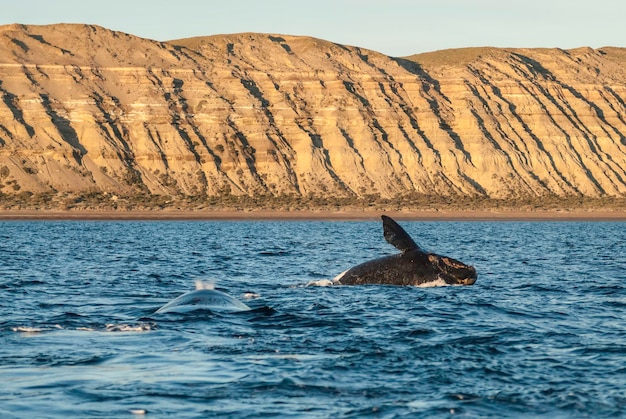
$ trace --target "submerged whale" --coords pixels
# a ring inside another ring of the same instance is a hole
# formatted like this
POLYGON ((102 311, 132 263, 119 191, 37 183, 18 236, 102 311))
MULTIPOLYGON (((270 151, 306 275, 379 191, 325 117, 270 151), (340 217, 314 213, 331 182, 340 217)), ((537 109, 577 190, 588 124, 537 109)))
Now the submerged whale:
POLYGON ((207 286, 203 284, 196 284, 196 290, 185 293, 174 299, 157 310, 154 314, 171 313, 185 313, 197 310, 205 310, 227 312, 250 311, 250 307, 233 297, 223 292, 216 290, 211 286, 207 286))
POLYGON ((403 253, 368 261, 354 267, 340 274, 333 280, 333 284, 340 285, 384 284, 411 286, 430 284, 437 285, 473 285, 477 279, 477 273, 474 267, 448 257, 426 252, 419 247, 402 227, 390 217, 382 215, 384 239, 403 253))

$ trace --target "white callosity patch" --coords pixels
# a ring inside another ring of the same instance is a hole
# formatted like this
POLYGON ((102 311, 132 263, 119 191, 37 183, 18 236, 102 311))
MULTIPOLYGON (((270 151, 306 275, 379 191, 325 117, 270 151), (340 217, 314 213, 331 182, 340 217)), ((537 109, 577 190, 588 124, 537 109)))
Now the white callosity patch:
POLYGON ((418 285, 414 285, 417 287, 424 288, 434 287, 449 286, 443 279, 439 278, 437 278, 437 279, 433 281, 427 282, 418 285))

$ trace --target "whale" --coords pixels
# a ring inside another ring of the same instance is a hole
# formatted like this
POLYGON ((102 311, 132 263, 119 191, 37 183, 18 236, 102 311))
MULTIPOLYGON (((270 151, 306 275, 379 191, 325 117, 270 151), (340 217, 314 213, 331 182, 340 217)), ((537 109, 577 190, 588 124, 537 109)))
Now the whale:
POLYGON ((214 289, 212 285, 209 286, 196 283, 196 290, 185 293, 177 297, 155 311, 155 314, 172 313, 186 313, 198 310, 206 310, 220 312, 238 312, 252 310, 247 305, 228 294, 214 289))
POLYGON ((477 279, 477 272, 475 268, 450 257, 440 255, 422 250, 405 230, 394 220, 390 217, 382 215, 383 235, 386 241, 398 249, 401 253, 379 258, 362 263, 347 270, 336 276, 332 281, 333 285, 364 285, 377 284, 405 286, 469 285, 473 285, 477 279))

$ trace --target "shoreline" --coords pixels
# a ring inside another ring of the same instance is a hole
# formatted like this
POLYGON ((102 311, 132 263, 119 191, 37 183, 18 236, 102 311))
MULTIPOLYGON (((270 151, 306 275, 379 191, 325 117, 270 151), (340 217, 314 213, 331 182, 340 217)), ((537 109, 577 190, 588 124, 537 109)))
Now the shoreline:
POLYGON ((0 221, 50 221, 54 220, 63 221, 108 221, 244 221, 248 220, 301 221, 313 220, 328 221, 364 221, 379 220, 382 213, 400 220, 431 221, 626 221, 626 211, 570 210, 470 210, 466 211, 454 210, 389 210, 361 210, 347 209, 301 210, 293 211, 260 209, 256 210, 139 210, 135 211, 103 210, 0 210, 0 221))

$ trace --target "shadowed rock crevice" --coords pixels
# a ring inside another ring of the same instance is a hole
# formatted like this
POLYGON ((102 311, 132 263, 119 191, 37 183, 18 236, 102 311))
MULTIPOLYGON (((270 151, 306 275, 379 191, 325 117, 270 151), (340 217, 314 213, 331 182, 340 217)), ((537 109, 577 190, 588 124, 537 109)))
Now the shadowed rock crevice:
MULTIPOLYGON (((611 156, 604 151, 596 135, 584 123, 578 115, 575 107, 568 103, 568 111, 572 114, 576 121, 575 126, 581 133, 593 155, 597 155, 600 159, 599 163, 601 163, 604 171, 609 171, 623 183, 622 176, 624 172, 622 167, 614 167, 611 156)), ((603 123, 597 125, 602 130, 606 137, 610 137, 611 132, 615 134, 622 135, 620 131, 611 123, 607 119, 603 110, 596 104, 587 99, 586 97, 572 86, 562 82, 558 81, 558 85, 563 89, 569 92, 578 100, 584 104, 585 108, 594 112, 596 117, 603 123)), ((598 188, 602 190, 600 183, 596 181, 598 188)))
MULTIPOLYGON (((12 138, 12 134, 5 126, 0 124, 0 129, 1 133, 0 135, 3 135, 9 138, 10 139, 12 138)), ((6 145, 6 141, 0 136, 0 147, 4 147, 6 145)))
POLYGON ((11 38, 11 42, 12 42, 18 46, 23 52, 27 52, 31 49, 27 46, 27 44, 20 40, 13 38, 11 38))
MULTIPOLYGON (((339 188, 342 193, 347 191, 352 194, 355 193, 351 189, 334 170, 329 151, 324 145, 322 138, 319 134, 315 132, 314 128, 310 126, 306 126, 300 123, 297 123, 298 127, 308 135, 314 149, 318 153, 313 153, 318 155, 322 163, 328 174, 339 188)), ((327 189, 326 185, 323 190, 327 189)))
POLYGON ((433 77, 417 63, 409 60, 394 57, 394 61, 407 71, 418 76, 421 83, 422 90, 433 114, 437 119, 438 124, 441 129, 446 132, 449 137, 453 142, 455 146, 463 155, 465 160, 472 164, 471 156, 464 147, 461 137, 454 130, 448 122, 442 111, 443 106, 448 107, 449 100, 441 89, 440 82, 433 77), (436 94, 429 93, 432 89, 436 94))
MULTIPOLYGON (((542 104, 547 116, 562 134, 571 153, 574 157, 577 164, 581 167, 589 181, 595 186, 600 193, 605 194, 604 190, 585 163, 584 159, 572 142, 572 137, 555 119, 556 115, 551 112, 546 104, 542 104)), ((575 112, 572 112, 571 106, 567 103, 563 103, 552 95, 547 88, 541 85, 534 80, 529 80, 541 94, 538 99, 546 99, 550 105, 554 106, 558 111, 558 116, 563 116, 571 123, 575 130, 581 131, 580 127, 576 120, 575 112)), ((533 74, 539 74, 551 81, 556 83, 555 77, 547 70, 533 60, 523 57, 523 61, 533 70, 533 74)), ((561 178, 565 183, 580 193, 580 189, 574 185, 571 181, 561 178)))
POLYGON ((229 122, 229 126, 232 131, 232 138, 238 140, 235 142, 230 142, 231 152, 234 152, 236 157, 242 157, 246 165, 247 171, 252 177, 256 183, 266 190, 267 188, 263 179, 258 172, 256 164, 256 155, 255 157, 256 150, 251 146, 249 141, 244 132, 239 129, 235 123, 231 120, 229 122))
POLYGON ((154 145, 166 171, 169 171, 169 163, 168 158, 162 148, 163 140, 162 140, 158 131, 153 133, 149 126, 144 122, 144 128, 149 138, 154 145))
POLYGON ((266 100, 257 85, 253 80, 241 79, 241 83, 250 93, 253 97, 257 99, 260 104, 263 108, 267 108, 269 105, 269 101, 266 100))
POLYGON ((82 157, 88 153, 84 146, 80 143, 79 138, 75 130, 72 126, 70 120, 62 116, 55 110, 56 106, 51 101, 49 95, 45 94, 41 94, 40 97, 46 113, 50 118, 51 122, 54 124, 63 140, 72 147, 73 152, 73 156, 78 164, 78 165, 82 165, 82 157))
MULTIPOLYGON (((397 107, 400 108, 409 121, 412 129, 417 132, 420 137, 435 155, 437 153, 423 131, 420 128, 415 117, 410 108, 406 103, 406 98, 401 95, 397 85, 391 77, 389 86, 392 96, 386 93, 385 85, 383 83, 379 83, 379 87, 387 102, 391 108, 397 107)), ((413 152, 417 155, 418 161, 422 161, 422 154, 411 135, 399 120, 398 125, 398 130, 401 132, 404 139, 410 147, 413 152)))
POLYGON ((418 80, 422 82, 423 89, 427 92, 432 87, 446 102, 450 103, 450 99, 446 97, 442 91, 440 83, 437 79, 433 77, 417 62, 411 60, 400 58, 391 58, 405 70, 417 76, 418 80))
MULTIPOLYGON (((118 151, 118 155, 124 160, 132 159, 132 150, 126 138, 128 137, 128 133, 123 133, 119 126, 119 121, 116 120, 106 108, 105 100, 98 92, 93 92, 92 95, 97 108, 100 112, 102 118, 96 118, 96 122, 105 134, 105 138, 109 140, 113 148, 118 151)), ((114 98, 109 98, 111 102, 115 102, 114 98)))
POLYGON ((340 128, 340 131, 347 144, 351 150, 352 150, 356 157, 360 167, 364 169, 364 161, 365 161, 363 157, 357 148, 356 148, 354 140, 350 135, 344 128, 340 128))
MULTIPOLYGON (((517 113, 514 105, 510 104, 509 108, 511 112, 511 116, 520 124, 526 134, 533 140, 534 144, 548 160, 550 164, 550 170, 549 175, 554 178, 557 184, 564 185, 567 190, 574 191, 575 195, 580 195, 581 191, 573 185, 572 181, 563 175, 556 158, 553 154, 548 151, 540 137, 534 132, 532 127, 527 123, 523 116, 517 113)), ((535 102, 541 110, 543 116, 550 120, 558 131, 563 132, 563 130, 555 120, 548 107, 544 102, 546 97, 546 93, 550 96, 544 88, 534 80, 522 79, 524 80, 516 80, 518 88, 527 95, 528 100, 535 102), (540 93, 539 95, 528 87, 533 86, 540 93)), ((547 74, 547 70, 540 70, 534 69, 532 74, 547 74)))
MULTIPOLYGON (((190 135, 187 131, 186 126, 183 122, 186 117, 184 98, 177 94, 177 90, 182 86, 180 80, 173 79, 171 91, 166 87, 161 79, 156 75, 152 69, 147 69, 148 78, 162 95, 169 110, 170 124, 176 131, 193 157, 197 165, 202 165, 202 160, 190 135), (182 98, 182 103, 178 100, 182 98)), ((168 73, 162 70, 164 77, 168 77, 168 73)))
MULTIPOLYGON (((533 173, 523 168, 516 162, 521 161, 528 167, 529 160, 525 158, 528 154, 528 147, 520 148, 520 145, 525 145, 515 127, 510 122, 508 118, 503 121, 508 124, 507 130, 502 126, 497 114, 492 109, 493 102, 482 96, 476 86, 466 81, 466 85, 469 91, 479 100, 482 105, 482 111, 490 120, 489 125, 478 110, 472 108, 471 112, 475 119, 484 138, 488 140, 493 148, 499 152, 506 160, 512 175, 511 177, 517 179, 518 184, 524 185, 525 190, 520 194, 529 193, 531 194, 540 192, 537 187, 544 188, 540 191, 544 193, 548 191, 546 184, 533 173), (511 131, 515 134, 516 140, 508 138, 505 131, 511 131), (513 155, 504 149, 505 145, 512 150, 513 155), (526 179, 527 176, 533 180, 534 184, 530 184, 526 179), (495 132, 493 135, 487 125, 491 126, 495 132), (500 143, 497 138, 502 139, 504 144, 500 143)), ((498 100, 498 105, 503 102, 507 107, 511 115, 517 115, 515 111, 516 107, 505 98, 499 88, 495 86, 477 70, 473 69, 469 66, 470 71, 481 81, 482 86, 490 90, 498 100)))
MULTIPOLYGON (((12 114, 14 119, 20 123, 24 128, 29 136, 29 137, 33 137, 35 133, 35 129, 29 124, 24 120, 23 112, 20 108, 17 96, 13 94, 2 88, 2 80, 0 80, 0 92, 2 95, 2 99, 5 104, 12 114)), ((7 132, 8 137, 12 137, 11 132, 7 132)))
MULTIPOLYGON (((214 164, 217 171, 223 174, 221 167, 221 158, 213 151, 199 126, 195 121, 192 113, 190 109, 186 98, 183 93, 183 89, 184 81, 179 79, 174 78, 172 81, 172 85, 174 96, 172 99, 181 109, 181 122, 183 122, 189 127, 190 127, 194 135, 200 142, 204 149, 210 156, 214 164)), ((205 163, 199 155, 200 153, 194 149, 194 153, 198 153, 198 160, 200 164, 205 163)))

